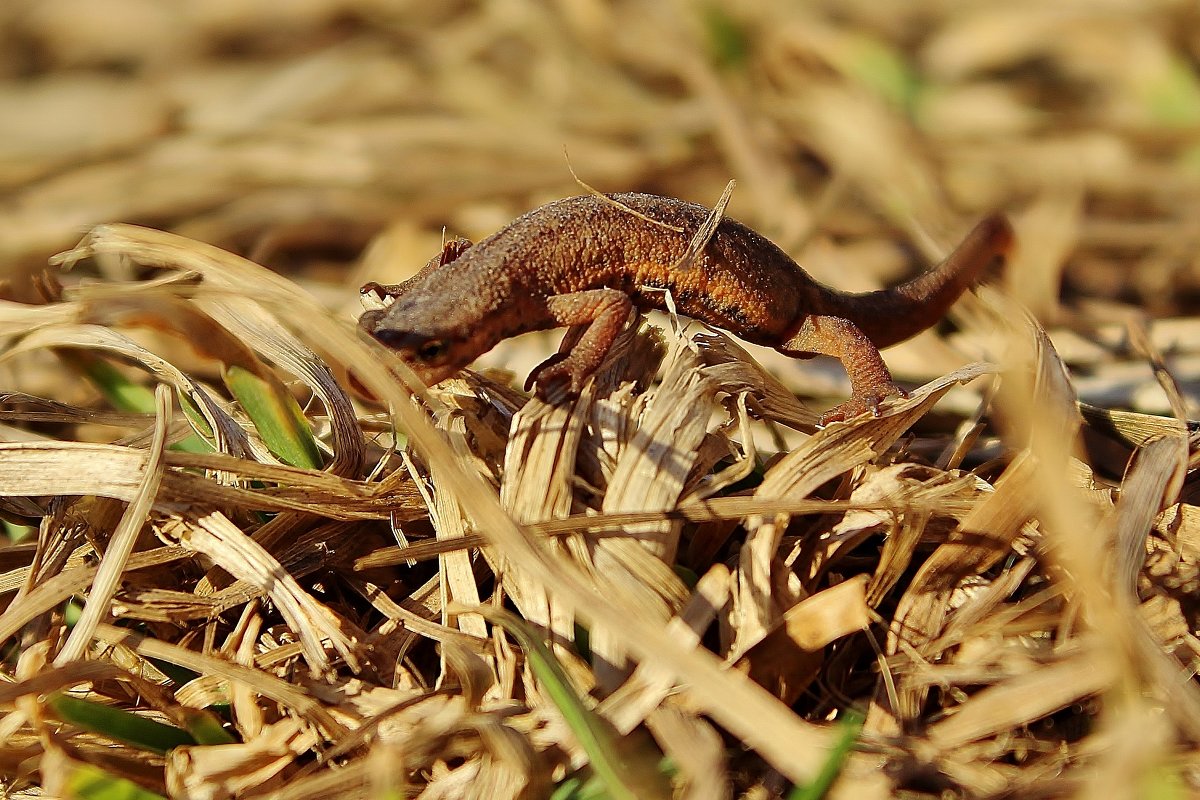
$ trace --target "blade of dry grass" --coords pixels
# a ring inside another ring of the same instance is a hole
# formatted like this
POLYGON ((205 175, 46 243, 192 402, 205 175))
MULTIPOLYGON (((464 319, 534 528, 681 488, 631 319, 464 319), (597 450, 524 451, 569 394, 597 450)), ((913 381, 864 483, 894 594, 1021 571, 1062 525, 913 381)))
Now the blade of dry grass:
POLYGON ((319 728, 329 741, 337 741, 348 734, 348 730, 315 698, 302 689, 264 672, 211 656, 191 651, 183 647, 143 636, 133 632, 105 624, 97 626, 96 637, 110 644, 126 646, 144 658, 157 659, 187 668, 201 674, 216 675, 228 680, 242 682, 258 693, 278 703, 293 713, 307 719, 319 728))
POLYGON ((1013 729, 1032 720, 1036 720, 1079 700, 1108 689, 1117 676, 1112 662, 1097 665, 1090 646, 1081 652, 1065 655, 1061 660, 979 692, 960 706, 949 716, 931 726, 927 734, 929 741, 942 751, 950 751, 978 739, 1013 729))
MULTIPOLYGON (((375 492, 369 485, 346 482, 320 472, 299 470, 213 454, 166 454, 165 459, 171 469, 163 475, 159 506, 169 512, 176 504, 203 503, 265 511, 303 511, 339 519, 379 518, 393 516, 399 520, 412 519, 424 514, 410 483, 399 487, 400 491, 375 492), (279 481, 287 487, 250 489, 218 484, 209 479, 187 473, 187 469, 199 467, 226 471, 251 479, 279 481)), ((100 496, 128 502, 134 498, 145 456, 145 450, 109 445, 74 442, 0 443, 0 496, 35 496, 56 493, 69 496, 100 496)))
MULTIPOLYGON (((45 580, 8 606, 0 617, 0 642, 6 641, 32 620, 58 606, 73 595, 83 592, 94 582, 98 567, 93 566, 73 568, 45 580)), ((160 548, 141 554, 133 554, 126 566, 127 571, 173 562, 189 556, 182 548, 160 548)), ((32 570, 22 570, 26 578, 32 574, 32 570)))
MULTIPOLYGON (((637 665, 632 675, 600 704, 599 710, 621 733, 628 733, 649 717, 671 690, 674 680, 670 672, 662 669, 651 661, 643 661, 637 665)), ((719 563, 713 565, 698 581, 690 599, 677 615, 667 623, 663 632, 683 647, 698 647, 704 632, 728 601, 732 590, 731 574, 728 568, 719 563)))
POLYGON ((314 675, 328 671, 330 663, 324 649, 324 641, 328 642, 353 670, 357 671, 360 667, 355 644, 328 609, 309 595, 280 563, 226 517, 217 511, 181 520, 181 525, 172 531, 182 545, 205 555, 233 575, 255 586, 268 595, 299 637, 305 657, 314 675))
MULTIPOLYGON (((988 365, 972 365, 914 391, 909 397, 887 406, 879 419, 862 418, 846 423, 837 423, 818 432, 800 447, 790 452, 770 469, 755 492, 756 497, 806 496, 823 483, 862 463, 872 460, 886 450, 956 382, 965 382, 991 370, 988 365)), ((739 607, 743 617, 738 629, 737 651, 742 652, 753 642, 761 638, 771 626, 777 613, 773 596, 772 565, 788 518, 780 515, 770 521, 756 517, 748 521, 749 534, 741 550, 740 568, 742 589, 739 607)))
MULTIPOLYGON (((277 298, 292 291, 285 280, 254 263, 212 247, 176 238, 163 239, 147 229, 141 229, 142 241, 138 252, 119 253, 144 263, 198 274, 217 291, 198 305, 238 338, 303 378, 324 403, 329 413, 335 444, 334 459, 329 468, 336 475, 355 473, 362 456, 361 439, 349 400, 324 363, 273 317, 262 309, 258 301, 244 297, 246 293, 277 298), (164 250, 171 253, 171 258, 163 258, 164 250)), ((69 266, 89 251, 84 248, 57 256, 55 262, 69 266)))
POLYGON ((160 385, 155 393, 156 413, 155 434, 142 469, 141 484, 111 538, 91 587, 83 613, 53 662, 57 666, 82 658, 90 645, 96 625, 110 614, 110 603, 125 571, 129 557, 154 503, 161 481, 164 467, 162 460, 167 426, 170 420, 170 400, 167 388, 160 385))
MULTIPOLYGON (((508 446, 505 451, 505 467, 499 495, 501 504, 518 522, 529 523, 566 517, 572 512, 574 468, 586 422, 583 412, 593 400, 596 387, 594 382, 586 386, 577 402, 551 406, 533 399, 514 415, 508 446)), ((554 635, 553 651, 560 654, 564 643, 573 642, 576 636, 574 611, 546 593, 537 582, 510 568, 507 559, 499 552, 494 556, 504 578, 504 587, 528 621, 544 627, 554 635)), ((569 551, 567 545, 551 542, 546 546, 564 558, 569 551)), ((476 534, 469 535, 462 540, 479 539, 479 545, 487 542, 476 534)))
POLYGON ((647 720, 647 725, 664 752, 664 756, 678 772, 678 779, 683 785, 676 795, 693 800, 723 800, 732 796, 732 792, 725 779, 725 759, 721 737, 705 720, 670 705, 659 705, 647 720))
POLYGON ((176 747, 168 755, 166 765, 166 783, 171 797, 196 797, 218 791, 234 795, 270 786, 276 777, 317 744, 319 738, 298 719, 284 719, 266 727, 245 743, 217 745, 176 747))
MULTIPOLYGON (((924 645, 940 635, 948 611, 947 601, 952 591, 966 576, 983 572, 1010 552, 1012 541, 1034 511, 1032 485, 1037 471, 1031 457, 1023 456, 1014 461, 996 483, 995 491, 988 494, 962 521, 957 531, 923 563, 899 602, 888 634, 887 653, 895 653, 906 647, 924 654, 924 645)), ((865 729, 872 733, 895 733, 918 714, 928 690, 923 687, 916 687, 912 693, 902 693, 894 703, 881 692, 868 715, 865 729)))
POLYGON ((810 596, 783 612, 777 624, 759 640, 748 646, 732 664, 733 668, 745 671, 758 684, 763 686, 791 706, 817 675, 825 647, 836 640, 867 628, 873 618, 865 597, 867 577, 861 574, 810 596))
POLYGON ((1148 441, 1134 454, 1129 471, 1122 483, 1122 490, 1115 508, 1116 516, 1115 525, 1117 534, 1114 570, 1117 586, 1135 596, 1138 576, 1144 566, 1148 535, 1163 506, 1171 504, 1178 495, 1188 459, 1186 441, 1180 436, 1165 436, 1148 441))
POLYGON ((762 367, 741 347, 729 337, 717 330, 698 334, 705 346, 698 350, 705 364, 704 370, 714 378, 726 391, 740 395, 746 393, 754 399, 754 409, 766 417, 799 430, 811 432, 816 430, 819 415, 804 405, 774 376, 762 367))
MULTIPOLYGON (((455 617, 450 616, 446 610, 452 602, 472 609, 480 605, 481 597, 470 553, 462 548, 439 555, 439 570, 444 622, 457 627, 464 633, 479 638, 487 638, 487 627, 483 618, 471 612, 455 617)), ((465 536, 467 523, 456 498, 439 491, 435 497, 425 496, 438 541, 452 541, 465 536)), ((467 449, 464 443, 465 424, 461 416, 443 420, 448 429, 446 433, 464 453, 467 449)), ((441 485, 440 465, 434 463, 431 467, 430 483, 435 486, 441 485)), ((410 459, 408 472, 415 473, 410 459)))
POLYGON ((41 327, 27 334, 18 342, 0 353, 0 362, 24 354, 42 349, 66 347, 107 352, 139 363, 158 378, 174 387, 181 397, 186 396, 195 407, 199 408, 209 426, 209 431, 196 431, 203 437, 205 433, 217 437, 214 446, 217 450, 235 455, 249 454, 251 448, 243 430, 216 402, 207 392, 168 361, 152 353, 121 334, 99 325, 65 325, 41 327))
MULTIPOLYGON (((644 622, 620 604, 589 591, 586 580, 574 568, 548 560, 538 544, 506 515, 478 479, 460 471, 450 450, 427 427, 408 404, 403 392, 380 373, 366 376, 372 391, 388 400, 403 429, 408 430, 415 446, 428 458, 446 461, 449 488, 461 497, 465 509, 494 547, 501 549, 520 568, 533 575, 592 622, 620 632, 623 642, 636 657, 653 660, 674 673, 700 707, 791 777, 801 780, 818 770, 829 734, 804 722, 744 678, 722 672, 716 659, 702 651, 686 651, 663 640, 658 626, 644 622)), ((328 351, 347 363, 362 360, 364 345, 333 326, 319 322, 311 326, 312 334, 325 341, 328 351)), ((378 360, 386 364, 390 354, 379 351, 378 360)))
MULTIPOLYGON (((663 510, 675 507, 685 492, 714 406, 715 383, 695 369, 698 363, 693 344, 678 332, 670 344, 661 385, 647 393, 642 402, 626 405, 627 420, 617 427, 615 462, 610 466, 601 512, 610 513, 626 510, 663 510)), ((630 605, 649 618, 664 621, 687 600, 686 588, 669 567, 676 559, 680 526, 675 522, 661 522, 623 527, 624 536, 589 541, 591 567, 604 591, 622 593, 630 605)), ((597 677, 603 689, 612 690, 626 675, 624 650, 605 627, 592 630, 591 649, 600 660, 596 667, 597 677)))

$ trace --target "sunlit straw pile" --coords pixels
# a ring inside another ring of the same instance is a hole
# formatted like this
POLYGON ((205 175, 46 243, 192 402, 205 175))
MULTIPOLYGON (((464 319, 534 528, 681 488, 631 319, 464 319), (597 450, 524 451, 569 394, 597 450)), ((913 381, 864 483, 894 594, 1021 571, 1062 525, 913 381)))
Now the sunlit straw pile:
POLYGON ((474 7, 351 0, 257 5, 204 0, 183 10, 131 0, 55 1, 0 10, 7 50, 0 86, 0 267, 9 278, 0 308, 0 780, 4 796, 225 798, 1186 797, 1199 791, 1200 515, 1195 504, 1196 275, 1200 210, 1200 18, 1183 4, 829 4, 643 4, 502 2, 474 7), (838 370, 797 363, 677 317, 634 318, 581 397, 552 407, 514 388, 554 344, 544 335, 503 346, 462 376, 426 391, 385 351, 354 333, 358 284, 399 279, 433 254, 443 232, 481 237, 543 200, 575 193, 569 163, 602 190, 649 190, 712 204, 730 176, 740 181, 729 212, 771 236, 821 279, 853 291, 901 279, 940 257, 982 212, 1010 211, 1020 242, 1002 277, 955 307, 950 324, 886 355, 911 392, 870 416, 817 429, 819 408, 846 396, 838 370))

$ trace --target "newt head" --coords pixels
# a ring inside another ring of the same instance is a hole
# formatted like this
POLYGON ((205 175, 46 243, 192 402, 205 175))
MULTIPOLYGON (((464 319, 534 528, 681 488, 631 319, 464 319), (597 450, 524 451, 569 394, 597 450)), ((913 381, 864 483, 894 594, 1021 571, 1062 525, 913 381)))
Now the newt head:
POLYGON ((397 353, 427 386, 432 386, 450 377, 467 365, 488 348, 480 346, 470 334, 470 330, 458 325, 440 325, 435 322, 419 323, 406 313, 406 305, 399 301, 388 308, 366 311, 359 318, 359 328, 397 353))

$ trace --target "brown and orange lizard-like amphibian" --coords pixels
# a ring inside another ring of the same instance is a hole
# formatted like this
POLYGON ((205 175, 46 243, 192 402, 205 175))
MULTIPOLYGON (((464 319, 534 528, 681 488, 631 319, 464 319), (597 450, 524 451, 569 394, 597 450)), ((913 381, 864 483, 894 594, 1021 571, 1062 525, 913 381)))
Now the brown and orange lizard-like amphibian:
POLYGON ((896 287, 862 294, 846 294, 817 283, 775 244, 744 225, 724 217, 700 252, 687 257, 695 235, 711 215, 706 207, 672 198, 632 193, 602 197, 586 195, 556 201, 531 211, 477 244, 455 238, 412 279, 394 286, 367 285, 361 290, 396 297, 390 307, 364 312, 359 326, 398 353, 428 386, 448 378, 502 340, 525 332, 564 326, 587 326, 572 348, 540 365, 529 377, 542 399, 576 395, 599 365, 633 308, 664 308, 667 289, 681 313, 797 358, 823 353, 840 359, 851 381, 852 397, 822 415, 822 424, 877 410, 882 399, 899 392, 878 350, 908 338, 936 323, 993 260, 1004 255, 1013 239, 1010 226, 1001 214, 984 218, 940 266, 896 287))

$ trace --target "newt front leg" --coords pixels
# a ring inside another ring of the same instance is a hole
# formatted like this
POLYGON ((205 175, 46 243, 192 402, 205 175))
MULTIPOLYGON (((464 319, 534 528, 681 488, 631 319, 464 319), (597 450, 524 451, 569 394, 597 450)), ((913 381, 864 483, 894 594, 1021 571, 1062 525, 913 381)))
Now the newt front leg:
POLYGON ((547 402, 555 402, 580 393, 587 378, 598 368, 634 307, 629 294, 613 289, 596 289, 549 297, 546 301, 546 311, 556 326, 588 325, 579 338, 565 353, 558 353, 534 369, 526 382, 526 389, 535 384, 538 397, 547 402))

